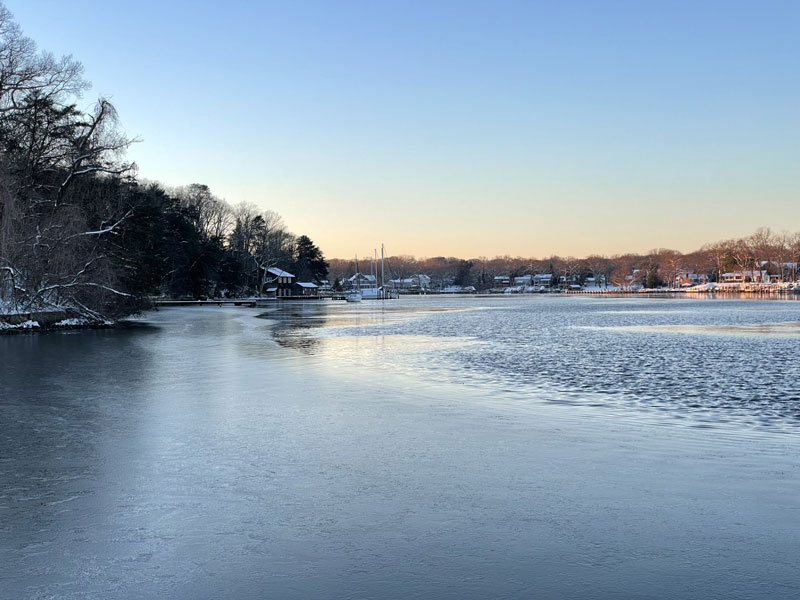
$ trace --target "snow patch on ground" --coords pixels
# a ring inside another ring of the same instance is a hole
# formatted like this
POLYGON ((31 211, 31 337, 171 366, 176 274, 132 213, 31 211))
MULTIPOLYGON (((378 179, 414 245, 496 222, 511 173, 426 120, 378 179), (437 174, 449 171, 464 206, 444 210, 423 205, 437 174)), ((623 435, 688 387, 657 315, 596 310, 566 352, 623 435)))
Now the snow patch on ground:
POLYGON ((24 322, 19 324, 13 325, 0 321, 0 330, 21 330, 39 328, 39 323, 36 321, 28 320, 24 322))
POLYGON ((70 327, 85 326, 90 324, 92 322, 90 320, 83 318, 68 318, 57 322, 52 326, 57 327, 70 327))

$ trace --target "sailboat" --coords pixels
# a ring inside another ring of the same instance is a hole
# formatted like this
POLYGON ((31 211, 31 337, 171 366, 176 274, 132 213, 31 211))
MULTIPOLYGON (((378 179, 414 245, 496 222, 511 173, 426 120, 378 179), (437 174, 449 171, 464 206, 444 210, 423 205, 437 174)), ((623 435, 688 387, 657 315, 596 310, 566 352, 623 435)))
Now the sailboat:
POLYGON ((360 289, 359 292, 364 300, 385 300, 396 296, 386 290, 384 275, 384 247, 382 243, 381 252, 380 263, 378 262, 377 249, 375 251, 374 257, 371 258, 371 263, 370 274, 368 277, 368 285, 364 289, 360 289), (380 267, 380 286, 378 285, 379 265, 380 267))
POLYGON ((382 243, 381 249, 380 266, 380 287, 378 284, 378 272, 379 266, 377 252, 377 248, 374 255, 371 259, 370 275, 362 275, 359 271, 357 256, 355 265, 356 269, 356 275, 350 280, 354 280, 357 288, 344 298, 350 302, 360 302, 362 299, 367 300, 383 300, 398 297, 396 292, 387 291, 385 286, 384 273, 384 247, 382 243), (365 279, 365 287, 361 288, 361 280, 365 279))
MULTIPOLYGON (((357 288, 349 293, 345 297, 346 302, 361 302, 362 296, 360 288, 360 284, 356 276, 356 284, 357 288)), ((356 255, 355 261, 356 269, 356 274, 358 274, 358 260, 356 255)))

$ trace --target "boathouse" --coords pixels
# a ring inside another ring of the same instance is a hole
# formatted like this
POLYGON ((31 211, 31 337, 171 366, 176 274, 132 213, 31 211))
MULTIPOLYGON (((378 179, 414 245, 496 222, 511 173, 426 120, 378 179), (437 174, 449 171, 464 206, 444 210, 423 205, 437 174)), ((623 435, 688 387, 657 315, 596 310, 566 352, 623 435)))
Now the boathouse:
POLYGON ((295 278, 295 275, 278 268, 271 268, 266 271, 272 278, 265 282, 271 286, 266 290, 270 293, 274 293, 276 297, 290 296, 293 295, 293 286, 295 278))

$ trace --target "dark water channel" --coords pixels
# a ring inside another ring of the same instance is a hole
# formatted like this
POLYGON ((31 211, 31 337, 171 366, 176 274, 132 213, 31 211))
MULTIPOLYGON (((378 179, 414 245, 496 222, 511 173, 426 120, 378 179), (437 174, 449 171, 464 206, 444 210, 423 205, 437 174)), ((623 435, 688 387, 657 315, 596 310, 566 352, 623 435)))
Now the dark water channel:
POLYGON ((0 337, 0 598, 581 598, 800 598, 800 368, 800 302, 598 298, 409 299, 381 304, 288 304, 280 309, 182 308, 163 310, 118 330, 0 337))

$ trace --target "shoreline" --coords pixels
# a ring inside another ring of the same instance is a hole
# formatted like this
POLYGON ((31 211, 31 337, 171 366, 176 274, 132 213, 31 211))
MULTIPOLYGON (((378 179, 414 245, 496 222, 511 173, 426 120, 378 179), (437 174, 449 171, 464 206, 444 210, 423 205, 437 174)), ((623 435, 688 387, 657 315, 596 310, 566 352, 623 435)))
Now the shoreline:
POLYGON ((65 331, 81 329, 108 329, 116 327, 116 322, 105 320, 96 320, 75 316, 71 311, 63 310, 43 310, 24 313, 0 314, 0 335, 14 335, 65 331))

